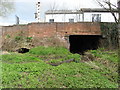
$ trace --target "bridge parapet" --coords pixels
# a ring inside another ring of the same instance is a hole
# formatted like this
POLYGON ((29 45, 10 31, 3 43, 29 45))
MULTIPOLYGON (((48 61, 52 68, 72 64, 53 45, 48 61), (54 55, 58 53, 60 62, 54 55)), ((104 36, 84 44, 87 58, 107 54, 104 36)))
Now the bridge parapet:
POLYGON ((57 32, 63 35, 101 35, 101 33, 100 24, 98 23, 84 22, 80 22, 78 23, 57 23, 57 32))
POLYGON ((2 33, 7 35, 8 33, 10 36, 14 36, 18 32, 22 31, 26 31, 25 33, 29 36, 39 37, 43 38, 44 37, 49 37, 57 35, 55 34, 60 34, 61 36, 70 35, 101 35, 100 23, 99 25, 99 23, 85 22, 79 22, 75 23, 31 23, 27 25, 23 25, 5 26, 3 28, 3 32, 5 33, 2 33))

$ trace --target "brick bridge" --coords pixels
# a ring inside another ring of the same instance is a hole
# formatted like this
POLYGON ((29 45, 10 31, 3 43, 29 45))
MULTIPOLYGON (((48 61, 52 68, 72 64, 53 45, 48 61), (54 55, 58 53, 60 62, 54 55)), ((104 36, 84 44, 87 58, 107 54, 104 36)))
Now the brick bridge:
POLYGON ((35 36, 42 37, 40 36, 44 37, 42 36, 48 36, 52 35, 59 34, 62 36, 69 35, 101 35, 100 25, 97 23, 85 23, 87 22, 83 23, 83 22, 81 23, 33 23, 28 25, 29 32, 29 36, 35 36))
POLYGON ((59 38, 61 41, 61 43, 67 43, 67 47, 70 48, 71 51, 76 52, 77 48, 78 49, 80 45, 82 47, 79 49, 83 49, 84 46, 88 48, 87 49, 91 48, 91 46, 96 46, 93 48, 96 48, 98 41, 99 37, 100 39, 101 33, 100 25, 99 23, 87 22, 79 22, 75 23, 31 23, 27 25, 19 25, 7 26, 3 26, 2 29, 3 38, 7 36, 5 35, 8 35, 12 37, 13 36, 17 36, 22 30, 22 34, 23 32, 25 36, 30 37, 46 38, 55 37, 59 38), (75 48, 76 50, 74 50, 75 48), (84 45, 81 45, 82 44, 84 45))

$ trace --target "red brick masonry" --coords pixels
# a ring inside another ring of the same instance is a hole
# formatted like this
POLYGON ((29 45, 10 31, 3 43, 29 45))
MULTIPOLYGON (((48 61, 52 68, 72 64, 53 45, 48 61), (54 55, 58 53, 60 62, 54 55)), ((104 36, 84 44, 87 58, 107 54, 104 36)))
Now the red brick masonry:
POLYGON ((101 35, 101 32, 99 23, 85 22, 80 22, 76 23, 31 23, 27 25, 19 25, 7 26, 3 26, 2 29, 3 33, 2 33, 4 37, 4 35, 8 35, 9 34, 11 36, 13 36, 19 32, 23 31, 24 33, 24 35, 35 37, 41 37, 41 38, 45 37, 49 37, 57 35, 63 36, 62 37, 66 35, 101 35))
POLYGON ((2 34, 0 38, 2 38, 0 42, 0 48, 2 48, 6 50, 14 50, 15 48, 26 47, 30 47, 30 48, 41 45, 52 46, 56 45, 63 46, 67 48, 69 48, 70 45, 68 36, 71 35, 101 35, 100 23, 84 22, 80 22, 78 23, 32 23, 25 25, 19 25, 7 26, 3 26, 1 30, 0 28, 0 31, 2 34), (18 36, 33 37, 34 37, 32 44, 29 45, 27 42, 27 44, 23 43, 24 44, 19 44, 19 42, 16 43, 14 40, 16 37, 20 37, 18 36), (22 45, 25 44, 24 46, 22 45), (26 46, 27 45, 29 46, 26 46))

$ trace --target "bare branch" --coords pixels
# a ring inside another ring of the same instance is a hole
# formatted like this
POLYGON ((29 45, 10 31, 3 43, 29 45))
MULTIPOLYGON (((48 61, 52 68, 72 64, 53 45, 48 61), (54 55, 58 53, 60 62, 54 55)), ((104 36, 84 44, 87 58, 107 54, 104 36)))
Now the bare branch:
POLYGON ((98 4, 102 7, 107 10, 110 10, 104 6, 106 5, 103 5, 100 1, 96 0, 98 4))
POLYGON ((112 8, 112 6, 116 8, 118 7, 112 3, 109 2, 111 1, 103 1, 104 3, 109 4, 110 4, 112 8))
POLYGON ((58 9, 58 4, 57 6, 56 2, 54 2, 50 5, 50 9, 53 10, 53 11, 58 9))
POLYGON ((106 2, 109 7, 110 11, 114 18, 116 23, 118 23, 117 17, 116 17, 114 12, 112 10, 111 3, 110 2, 106 2))
POLYGON ((115 15, 114 11, 113 13, 114 8, 112 8, 112 6, 116 7, 116 8, 118 7, 113 4, 109 2, 111 1, 102 1, 109 6, 108 7, 107 9, 105 6, 106 5, 103 5, 100 1, 96 0, 101 7, 102 7, 108 11, 110 11, 114 18, 116 23, 118 24, 119 21, 115 15))

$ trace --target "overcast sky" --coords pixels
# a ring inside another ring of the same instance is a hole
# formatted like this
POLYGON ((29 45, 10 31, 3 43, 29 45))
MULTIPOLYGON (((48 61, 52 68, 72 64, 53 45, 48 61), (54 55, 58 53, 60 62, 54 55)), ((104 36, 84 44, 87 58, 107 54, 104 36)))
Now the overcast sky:
MULTIPOLYGON (((16 15, 20 18, 20 23, 23 24, 27 23, 34 22, 36 21, 34 17, 34 13, 36 12, 36 2, 39 1, 41 2, 41 10, 40 8, 41 14, 41 18, 44 19, 44 15, 45 11, 49 10, 51 6, 55 3, 57 9, 72 9, 74 10, 82 8, 101 8, 96 1, 97 0, 14 0, 14 5, 15 9, 15 11, 13 13, 6 17, 5 18, 1 17, 0 18, 0 25, 8 25, 15 24, 16 22, 15 14, 16 15)), ((116 1, 118 0, 109 0, 114 4, 116 4, 116 1)), ((13 1, 13 0, 10 0, 12 1, 13 1)))

